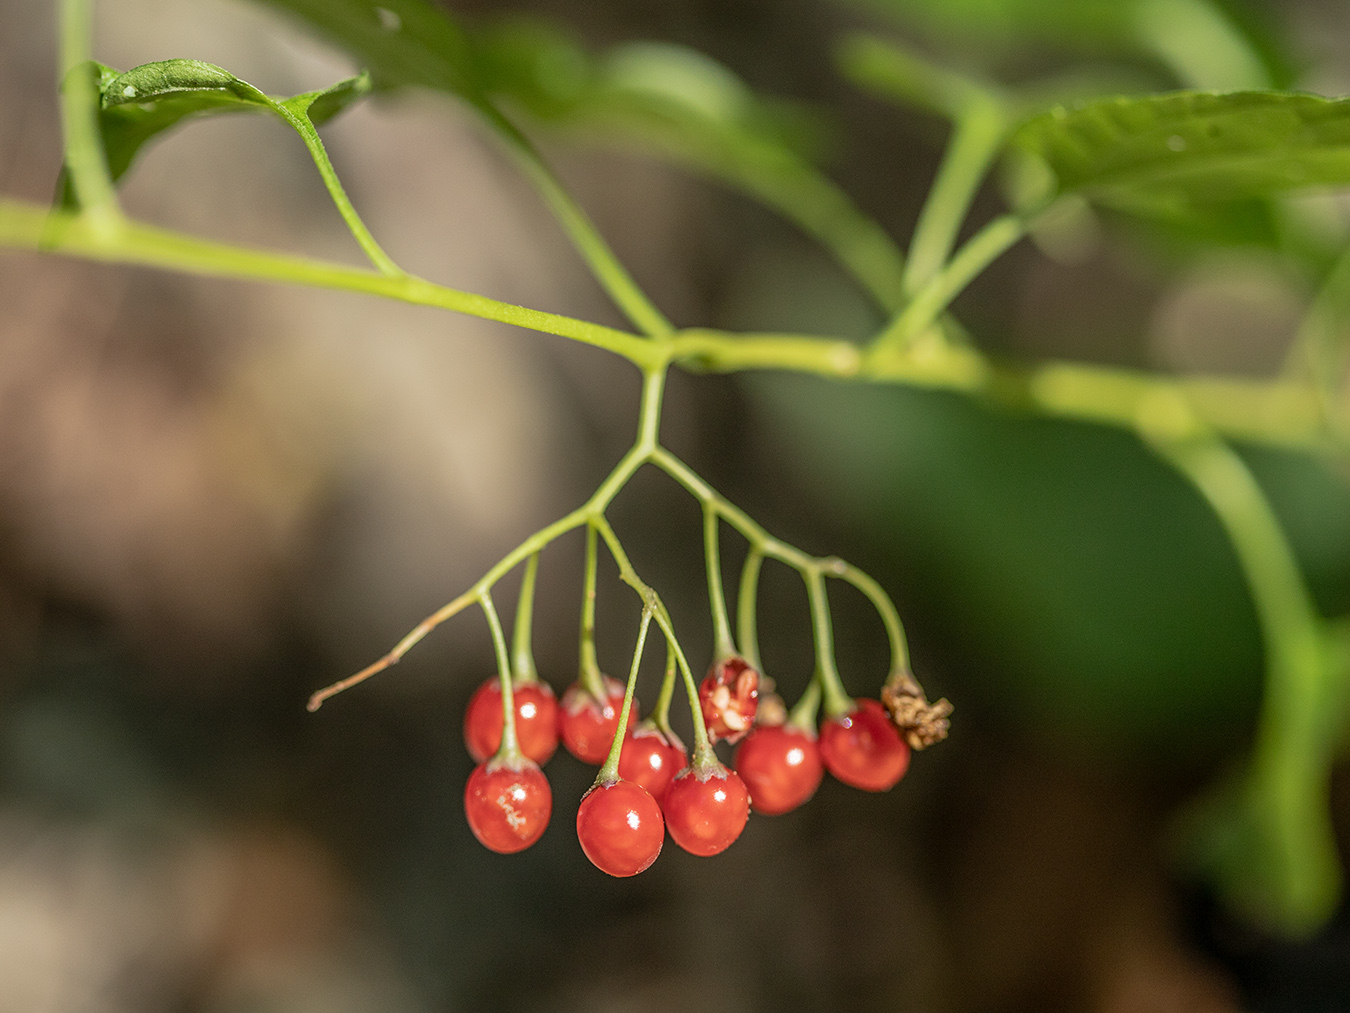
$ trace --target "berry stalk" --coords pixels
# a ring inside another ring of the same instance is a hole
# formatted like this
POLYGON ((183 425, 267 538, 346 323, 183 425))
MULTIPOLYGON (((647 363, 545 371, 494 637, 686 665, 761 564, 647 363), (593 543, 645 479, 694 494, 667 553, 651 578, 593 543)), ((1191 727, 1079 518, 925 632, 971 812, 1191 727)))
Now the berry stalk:
POLYGON ((506 640, 489 590, 483 589, 478 599, 490 628, 498 665, 503 715, 503 724, 501 744, 493 760, 519 762, 522 758, 519 748, 515 720, 515 705, 506 640))
POLYGON ((618 767, 626 732, 634 695, 636 680, 650 624, 653 617, 653 606, 649 603, 644 609, 638 637, 631 664, 622 707, 611 747, 606 759, 599 771, 594 784, 598 786, 614 783, 619 780, 618 767))
POLYGON ((512 667, 515 680, 519 683, 532 683, 538 681, 537 669, 532 652, 532 618, 539 554, 537 550, 527 559, 518 599, 513 629, 512 654, 512 667))
POLYGON ((719 663, 737 655, 736 646, 732 638, 724 595, 720 556, 718 514, 715 504, 708 502, 703 507, 703 530, 709 601, 714 631, 714 663, 719 663))

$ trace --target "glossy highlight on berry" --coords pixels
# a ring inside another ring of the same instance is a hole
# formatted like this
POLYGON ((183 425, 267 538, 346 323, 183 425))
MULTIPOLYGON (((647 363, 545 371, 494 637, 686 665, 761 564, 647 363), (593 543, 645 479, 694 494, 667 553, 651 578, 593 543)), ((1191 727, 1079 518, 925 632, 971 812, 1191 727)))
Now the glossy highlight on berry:
POLYGON ((767 815, 781 815, 798 807, 810 799, 817 789, 823 777, 823 766, 815 736, 807 731, 788 725, 757 727, 738 747, 735 754, 735 769, 746 785, 755 811, 767 815))
POLYGON ((748 819, 750 804, 749 792, 738 774, 719 764, 701 774, 687 767, 671 783, 661 804, 672 839, 684 850, 699 856, 711 856, 725 850, 739 837, 748 819))
MULTIPOLYGON (((517 740, 521 753, 541 766, 551 758, 558 745, 558 703, 553 691, 544 681, 520 682, 513 686, 517 740)), ((494 677, 483 682, 471 697, 465 712, 463 729, 466 748, 475 761, 480 763, 496 754, 501 742, 503 719, 500 681, 494 677)))
POLYGON ((665 827, 661 808, 650 794, 638 784, 625 780, 593 786, 583 797, 577 812, 577 837, 587 858, 600 870, 614 877, 630 877, 647 869, 659 855, 664 841, 665 827))
MULTIPOLYGON (((565 692, 558 710, 558 727, 562 741, 570 753, 582 762, 597 765, 604 761, 611 747, 622 708, 625 688, 623 684, 605 675, 602 679, 607 699, 599 702, 578 682, 572 684, 565 692)), ((638 705, 636 698, 632 705, 636 712, 638 705)))
POLYGON ((855 700, 856 710, 841 717, 827 719, 822 726, 819 741, 820 755, 825 766, 838 780, 857 788, 869 791, 884 791, 895 785, 906 771, 910 757, 910 750, 880 703, 871 699, 855 700))
POLYGON ((524 850, 536 842, 547 827, 551 814, 552 801, 551 790, 546 777, 532 761, 523 759, 515 763, 508 761, 490 761, 475 768, 466 783, 464 804, 468 823, 475 836, 484 846, 497 853, 510 854, 524 850))

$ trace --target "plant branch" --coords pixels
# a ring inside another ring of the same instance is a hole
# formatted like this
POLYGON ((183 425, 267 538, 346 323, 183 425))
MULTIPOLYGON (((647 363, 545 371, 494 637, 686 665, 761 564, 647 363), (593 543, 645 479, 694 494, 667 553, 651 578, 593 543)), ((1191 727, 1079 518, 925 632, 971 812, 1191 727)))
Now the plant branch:
POLYGON ((614 352, 642 367, 664 364, 669 354, 644 339, 597 324, 509 304, 480 295, 459 291, 411 275, 387 276, 340 264, 282 253, 218 243, 137 222, 125 221, 112 236, 101 232, 79 215, 55 212, 24 202, 0 198, 0 246, 75 256, 105 262, 135 264, 207 276, 286 283, 365 293, 414 304, 436 307, 570 338, 614 352))
POLYGON ((660 374, 672 360, 691 368, 728 372, 755 369, 777 369, 848 380, 863 380, 953 390, 1050 415, 1134 429, 1137 419, 1160 394, 1182 396, 1208 428, 1232 438, 1315 451, 1330 449, 1350 431, 1350 402, 1328 405, 1313 384, 1286 377, 1273 383, 1221 377, 1174 378, 1114 367, 1052 361, 1031 367, 994 361, 972 349, 939 345, 864 352, 848 340, 789 334, 737 334, 705 329, 685 330, 667 339, 649 340, 599 325, 458 291, 413 276, 389 277, 353 267, 286 254, 221 244, 131 221, 124 222, 113 237, 100 234, 87 219, 19 201, 0 199, 0 246, 68 255, 107 262, 131 263, 210 276, 289 283, 364 293, 459 312, 572 339, 621 355, 649 374, 660 374))

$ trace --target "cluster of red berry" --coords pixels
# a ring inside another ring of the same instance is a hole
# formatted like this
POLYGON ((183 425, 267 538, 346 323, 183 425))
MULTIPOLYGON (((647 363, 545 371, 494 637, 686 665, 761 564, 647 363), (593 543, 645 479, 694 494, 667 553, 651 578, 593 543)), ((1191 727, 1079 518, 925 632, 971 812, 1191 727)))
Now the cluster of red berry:
POLYGON ((577 815, 577 833, 584 852, 599 869, 614 876, 632 876, 648 868, 660 853, 667 829, 677 845, 694 854, 706 857, 723 851, 742 833, 752 805, 759 814, 779 815, 798 807, 813 796, 826 769, 844 783, 869 791, 884 791, 899 781, 909 764, 910 747, 889 714, 876 700, 854 701, 853 711, 825 719, 817 737, 813 720, 757 721, 760 675, 742 657, 716 662, 699 688, 699 703, 709 740, 739 743, 731 770, 707 753, 691 762, 682 743, 650 718, 627 730, 619 730, 625 687, 605 677, 603 701, 575 682, 558 702, 550 686, 535 679, 513 683, 515 726, 521 759, 497 759, 504 723, 503 693, 498 678, 485 681, 471 699, 464 720, 465 742, 477 765, 466 784, 465 807, 469 825, 482 844, 494 851, 513 854, 530 846, 543 834, 551 815, 552 793, 540 766, 551 758, 560 739, 577 759, 594 765, 605 761, 616 735, 624 735, 615 779, 598 781, 582 798, 577 815))

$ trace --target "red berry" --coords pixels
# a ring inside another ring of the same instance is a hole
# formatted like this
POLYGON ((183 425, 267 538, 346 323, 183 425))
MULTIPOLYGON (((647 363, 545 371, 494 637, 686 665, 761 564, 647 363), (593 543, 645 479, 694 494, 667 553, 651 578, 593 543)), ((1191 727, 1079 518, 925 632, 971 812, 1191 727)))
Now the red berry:
MULTIPOLYGON (((606 676, 602 678, 607 698, 602 702, 597 700, 578 682, 569 686, 562 699, 558 715, 558 726, 563 741, 569 751, 582 762, 598 765, 606 759, 616 731, 625 691, 624 684, 606 676)), ((635 699, 632 707, 638 707, 635 699)))
POLYGON ((680 847, 696 855, 709 856, 725 850, 741 833, 748 819, 750 798, 744 783, 737 773, 719 765, 699 775, 691 767, 681 771, 671 783, 662 802, 663 809, 671 836, 680 847))
POLYGON ((631 781, 619 780, 611 784, 594 786, 583 796, 577 812, 577 835, 583 851, 595 866, 611 876, 624 877, 636 875, 649 867, 660 853, 664 839, 664 823, 660 805, 643 787, 631 781))
POLYGON ((733 657, 714 664, 700 686, 699 693, 703 717, 710 740, 715 743, 719 738, 734 742, 739 741, 753 726, 758 701, 759 673, 742 658, 733 657))
POLYGON ((880 703, 870 699, 855 700, 856 709, 848 715, 826 720, 820 729, 819 750, 825 766, 837 779, 854 787, 870 791, 884 791, 897 783, 906 771, 910 756, 910 750, 880 703))
MULTIPOLYGON (((553 691, 545 682, 522 682, 513 686, 517 740, 522 753, 538 764, 546 763, 556 749, 558 740, 557 721, 557 701, 553 691)), ((469 701, 464 718, 464 739, 469 753, 476 762, 482 762, 496 753, 501 743, 503 720, 500 681, 494 677, 481 684, 469 701)))
POLYGON ((618 770, 620 777, 640 785, 660 802, 673 777, 688 765, 687 753, 680 744, 669 741, 664 733, 653 727, 638 727, 626 737, 620 756, 618 770))
POLYGON ((471 829, 480 842, 492 851, 504 854, 519 852, 536 842, 547 827, 551 813, 551 791, 547 780, 536 764, 526 758, 517 763, 488 761, 477 766, 468 779, 465 791, 465 812, 471 829))
POLYGON ((735 756, 736 770, 748 788, 755 811, 767 815, 778 815, 791 811, 811 798, 822 780, 823 770, 820 754, 814 735, 792 726, 759 726, 738 746, 735 756))

